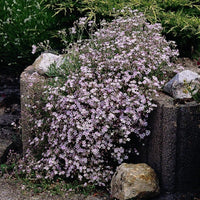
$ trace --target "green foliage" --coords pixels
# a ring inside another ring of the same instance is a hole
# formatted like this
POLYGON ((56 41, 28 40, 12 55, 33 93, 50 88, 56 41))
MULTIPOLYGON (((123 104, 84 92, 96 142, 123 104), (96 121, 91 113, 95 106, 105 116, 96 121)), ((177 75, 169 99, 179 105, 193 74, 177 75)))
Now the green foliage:
POLYGON ((185 92, 188 93, 189 92, 193 99, 194 100, 198 103, 200 103, 200 86, 198 85, 194 85, 196 86, 192 87, 192 82, 189 83, 185 82, 184 81, 184 86, 185 84, 186 88, 185 92))
POLYGON ((16 177, 18 181, 22 182, 25 187, 25 189, 29 191, 29 190, 34 192, 35 194, 48 191, 50 194, 55 195, 59 195, 63 197, 65 197, 65 196, 67 192, 69 196, 75 194, 82 194, 86 196, 96 192, 98 188, 95 186, 91 184, 85 185, 77 181, 69 180, 65 180, 61 178, 59 178, 53 181, 47 180, 48 179, 33 180, 29 178, 29 179, 26 178, 21 175, 17 175, 16 177))
POLYGON ((167 38, 171 40, 175 40, 177 44, 180 51, 181 56, 192 56, 200 50, 200 5, 199 1, 195 0, 191 1, 191 0, 149 0, 150 1, 142 0, 131 0, 131 7, 140 11, 144 12, 145 16, 151 23, 155 23, 159 22, 162 23, 163 29, 163 33, 167 38))
POLYGON ((162 23, 163 29, 163 34, 170 40, 175 40, 177 44, 180 51, 181 56, 192 56, 200 50, 200 5, 199 0, 133 0, 74 0, 42 0, 46 5, 46 7, 50 8, 54 11, 54 15, 64 16, 61 23, 61 27, 64 25, 68 25, 68 27, 77 19, 81 16, 86 16, 97 21, 103 18, 109 20, 116 15, 116 10, 120 10, 124 7, 129 7, 132 9, 137 9, 145 14, 148 21, 152 23, 156 23, 158 22, 162 23))
MULTIPOLYGON (((97 22, 101 19, 111 20, 117 14, 115 10, 120 10, 124 7, 129 7, 143 12, 150 23, 161 22, 163 26, 163 34, 165 34, 168 39, 175 40, 182 56, 191 56, 200 51, 200 4, 198 0, 126 0, 38 0, 34 1, 30 0, 4 0, 6 1, 0 1, 0 62, 1 66, 20 66, 23 70, 27 65, 31 64, 38 54, 34 55, 31 54, 31 46, 45 40, 49 39, 53 48, 61 50, 63 47, 57 35, 57 30, 67 29, 72 26, 75 21, 79 18, 85 16, 89 17, 89 19, 95 19, 97 22)), ((66 38, 69 40, 72 38, 66 38)))
POLYGON ((72 17, 74 13, 78 14, 79 12, 79 17, 77 14, 77 18, 79 18, 81 14, 82 15, 87 15, 87 17, 92 18, 96 18, 96 16, 100 17, 105 16, 103 17, 113 16, 114 10, 119 10, 128 5, 131 1, 132 0, 49 0, 43 0, 44 3, 46 3, 46 7, 53 9, 55 13, 55 15, 60 14, 69 15, 69 17, 72 17))
POLYGON ((51 37, 51 33, 54 29, 56 24, 56 17, 52 17, 53 14, 51 10, 44 9, 44 5, 38 0, 33 1, 31 0, 6 0, 4 1, 0 1, 0 56, 1 54, 0 61, 1 66, 14 66, 19 65, 23 68, 25 68, 27 64, 31 64, 31 63, 35 57, 31 55, 32 45, 42 41, 51 37))
POLYGON ((197 90, 199 91, 192 96, 195 101, 199 103, 200 103, 200 90, 197 90))
POLYGON ((0 167, 0 173, 1 175, 10 173, 11 172, 12 172, 16 164, 14 163, 10 164, 1 164, 0 167))

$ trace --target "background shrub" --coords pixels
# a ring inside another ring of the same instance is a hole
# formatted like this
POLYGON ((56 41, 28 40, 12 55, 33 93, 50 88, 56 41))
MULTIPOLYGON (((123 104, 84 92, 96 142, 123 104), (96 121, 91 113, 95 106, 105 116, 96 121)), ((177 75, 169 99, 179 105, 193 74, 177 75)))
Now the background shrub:
MULTIPOLYGON (((73 44, 68 50, 65 62, 61 68, 56 70, 57 77, 52 78, 51 84, 45 87, 47 97, 43 99, 44 106, 36 101, 34 107, 26 106, 33 111, 30 119, 30 123, 34 122, 32 130, 32 138, 30 138, 30 148, 27 152, 24 162, 25 172, 29 174, 34 174, 38 178, 44 177, 47 179, 53 179, 59 176, 66 178, 73 178, 100 185, 105 185, 109 182, 117 165, 130 158, 133 160, 134 156, 138 154, 137 145, 142 143, 143 139, 151 133, 147 128, 147 122, 148 116, 155 106, 152 102, 152 98, 162 86, 167 78, 167 70, 173 66, 172 59, 178 55, 177 50, 171 50, 174 46, 174 42, 167 42, 161 35, 161 25, 157 24, 151 25, 145 21, 143 14, 130 11, 129 16, 119 17, 108 23, 104 21, 101 22, 101 28, 92 34, 90 38, 73 44), (41 115, 35 115, 35 110, 41 115)), ((87 19, 81 18, 78 24, 82 26, 87 19)), ((87 26, 92 27, 91 20, 87 26)), ((74 34, 79 30, 74 29, 74 34)))
POLYGON ((189 57, 194 56, 200 52, 200 4, 198 0, 152 0, 147 1, 145 0, 132 0, 131 3, 132 3, 131 7, 137 9, 145 14, 146 18, 152 23, 159 22, 162 24, 163 29, 162 33, 166 36, 168 40, 174 40, 178 46, 181 56, 185 56, 189 57))
POLYGON ((47 5, 47 7, 52 9, 55 14, 59 14, 59 16, 68 16, 68 18, 63 18, 63 24, 65 25, 71 19, 77 19, 75 14, 80 13, 76 16, 89 16, 90 19, 93 18, 97 20, 104 18, 109 21, 116 14, 115 10, 121 10, 124 6, 129 7, 133 9, 137 9, 145 14, 145 16, 149 22, 154 23, 158 22, 162 24, 163 28, 162 34, 166 35, 168 40, 174 40, 177 44, 180 51, 181 56, 193 56, 200 51, 200 4, 198 0, 147 0, 120 0, 116 1, 112 0, 103 1, 95 0, 78 0, 74 1, 68 0, 54 0, 50 1, 44 0, 47 5))
MULTIPOLYGON (((163 1, 159 0, 108 0, 104 1, 96 0, 40 0, 33 1, 29 0, 6 0, 0 2, 0 56, 1 72, 9 68, 16 69, 17 66, 22 69, 17 73, 20 73, 26 66, 31 64, 38 54, 33 56, 31 53, 31 46, 47 39, 49 39, 51 45, 60 52, 64 47, 62 42, 59 37, 59 31, 63 29, 68 30, 79 17, 87 16, 90 19, 95 19, 97 22, 104 18, 109 22, 116 14, 116 10, 121 10, 124 6, 139 10, 144 13, 148 21, 152 23, 161 23, 163 27, 162 33, 166 36, 168 40, 173 40, 177 43, 181 56, 187 56, 191 57, 197 55, 200 50, 200 4, 198 0, 167 0, 163 1)), ((65 38, 70 41, 69 35, 65 38)))
POLYGON ((51 37, 51 33, 55 31, 56 23, 57 19, 52 17, 53 12, 44 8, 44 4, 40 3, 40 0, 34 0, 36 1, 28 0, 2 0, 0 3, 0 57, 1 73, 9 68, 13 68, 13 70, 18 70, 20 71, 26 67, 26 66, 31 64, 37 55, 32 56, 31 52, 32 48, 30 47, 34 44, 42 41, 51 37))

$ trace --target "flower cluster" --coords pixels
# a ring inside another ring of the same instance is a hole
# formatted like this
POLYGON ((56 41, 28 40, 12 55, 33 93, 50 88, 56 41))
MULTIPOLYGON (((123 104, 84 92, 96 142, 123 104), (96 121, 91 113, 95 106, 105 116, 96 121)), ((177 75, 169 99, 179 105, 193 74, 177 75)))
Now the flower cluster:
POLYGON ((167 70, 172 66, 171 59, 177 56, 178 52, 169 47, 174 46, 174 42, 168 42, 160 35, 161 27, 160 23, 152 25, 146 22, 143 14, 133 11, 131 16, 119 17, 108 23, 104 21, 99 29, 92 35, 92 39, 85 40, 80 44, 73 45, 71 51, 77 59, 71 59, 71 52, 66 57, 67 62, 74 61, 80 68, 68 74, 62 83, 57 76, 53 86, 46 86, 46 103, 43 110, 45 114, 42 118, 38 118, 35 122, 35 129, 34 137, 30 142, 31 147, 28 152, 26 157, 29 158, 33 154, 37 155, 35 161, 32 160, 28 162, 27 171, 34 169, 38 177, 45 174, 45 178, 53 178, 57 176, 63 176, 69 178, 75 178, 99 185, 104 185, 109 182, 117 165, 128 159, 130 155, 138 154, 137 143, 150 134, 147 121, 149 114, 156 105, 152 103, 152 98, 163 85, 167 75, 167 70))

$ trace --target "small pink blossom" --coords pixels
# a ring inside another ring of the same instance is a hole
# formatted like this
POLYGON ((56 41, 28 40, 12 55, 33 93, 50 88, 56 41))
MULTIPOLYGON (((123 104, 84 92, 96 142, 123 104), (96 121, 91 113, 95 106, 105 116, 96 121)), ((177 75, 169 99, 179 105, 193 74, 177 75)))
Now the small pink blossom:
POLYGON ((35 54, 37 49, 37 46, 36 45, 32 45, 32 54, 35 54))

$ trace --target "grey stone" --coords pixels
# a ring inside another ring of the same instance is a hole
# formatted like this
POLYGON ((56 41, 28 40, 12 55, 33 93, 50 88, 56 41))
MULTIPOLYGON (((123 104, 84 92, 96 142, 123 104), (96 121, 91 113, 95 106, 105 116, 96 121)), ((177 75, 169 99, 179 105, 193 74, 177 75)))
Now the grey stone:
POLYGON ((196 90, 192 93, 194 94, 197 92, 200 87, 200 75, 192 71, 188 70, 185 70, 175 75, 164 87, 164 91, 171 95, 173 98, 178 99, 188 99, 192 98, 191 93, 188 91, 187 86, 190 86, 192 91, 196 86, 196 90))
POLYGON ((50 53, 44 53, 40 55, 35 61, 32 66, 33 66, 35 71, 42 75, 46 73, 47 72, 50 65, 54 63, 55 63, 57 68, 58 67, 63 63, 63 55, 57 55, 50 53))
POLYGON ((132 164, 122 163, 117 169, 112 179, 111 184, 111 196, 116 198, 120 200, 124 200, 134 198, 150 198, 159 194, 159 183, 156 175, 154 171, 151 167, 144 163, 138 164, 132 164))

